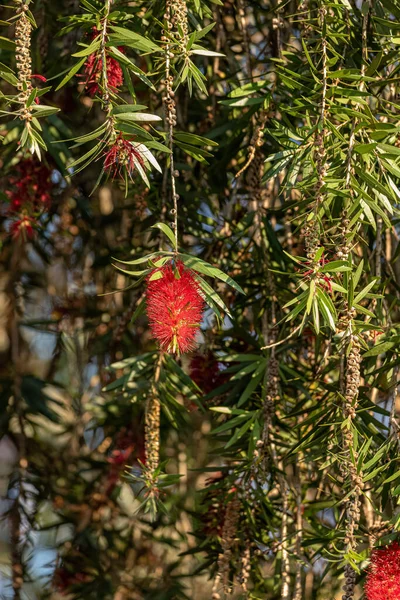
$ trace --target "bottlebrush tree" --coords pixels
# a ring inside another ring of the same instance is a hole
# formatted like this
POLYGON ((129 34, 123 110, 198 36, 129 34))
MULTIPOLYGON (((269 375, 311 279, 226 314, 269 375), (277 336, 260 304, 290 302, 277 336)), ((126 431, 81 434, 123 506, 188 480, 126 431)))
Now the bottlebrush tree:
POLYGON ((398 600, 400 592, 399 505, 400 488, 399 437, 400 246, 399 241, 400 128, 399 83, 400 6, 396 0, 265 0, 258 2, 239 0, 13 0, 0 8, 1 147, 0 400, 1 469, 0 596, 7 599, 139 600, 143 599, 398 600))

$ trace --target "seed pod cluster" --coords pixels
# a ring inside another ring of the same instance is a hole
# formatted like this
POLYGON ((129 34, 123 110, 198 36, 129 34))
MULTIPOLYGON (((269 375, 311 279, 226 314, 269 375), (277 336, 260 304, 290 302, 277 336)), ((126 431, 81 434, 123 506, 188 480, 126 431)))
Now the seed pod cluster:
POLYGON ((279 379, 279 371, 278 362, 274 355, 270 359, 268 367, 268 378, 266 394, 265 396, 263 409, 264 415, 264 427, 262 436, 262 440, 264 444, 264 452, 268 444, 269 432, 275 405, 279 397, 279 391, 278 387, 279 379))
POLYGON ((234 496, 227 504, 224 523, 221 540, 222 551, 218 558, 218 571, 215 579, 212 591, 212 600, 220 600, 221 598, 219 591, 222 587, 224 593, 230 593, 229 574, 231 561, 233 553, 233 549, 236 543, 237 537, 237 527, 240 515, 241 504, 237 491, 234 496))
POLYGON ((27 101, 33 88, 31 82, 32 76, 31 39, 32 25, 26 13, 28 6, 22 2, 17 10, 18 18, 15 27, 15 37, 16 49, 15 53, 18 82, 17 87, 19 91, 19 101, 22 105, 20 115, 21 120, 29 121, 32 119, 31 108, 26 106, 27 101))
POLYGON ((159 464, 159 458, 160 442, 159 438, 160 422, 160 402, 157 396, 154 393, 148 400, 145 417, 145 450, 146 464, 150 472, 153 473, 157 468, 159 464))
MULTIPOLYGON (((347 518, 346 531, 344 540, 346 551, 355 550, 357 545, 355 534, 358 528, 360 519, 361 495, 364 486, 362 473, 358 472, 356 466, 358 455, 354 448, 354 437, 351 425, 343 430, 343 449, 345 456, 340 468, 344 482, 349 481, 351 492, 347 499, 347 518), (351 453, 351 449, 354 455, 354 462, 351 453)), ((360 345, 356 336, 351 335, 351 349, 347 361, 345 379, 345 388, 343 408, 343 416, 351 422, 355 419, 358 399, 360 380, 360 366, 361 362, 360 345)), ((356 575, 351 565, 345 565, 345 584, 343 588, 344 594, 341 600, 353 600, 356 580, 356 575)))
POLYGON ((346 209, 343 209, 341 219, 340 225, 338 228, 339 234, 341 241, 336 253, 338 259, 347 261, 351 249, 347 239, 348 229, 350 221, 348 218, 348 214, 346 209))
POLYGON ((172 75, 168 75, 168 77, 164 81, 165 89, 165 93, 162 99, 163 99, 166 116, 166 121, 170 127, 175 127, 177 123, 176 114, 175 92, 173 90, 173 83, 174 79, 172 75))
POLYGON ((251 550, 250 543, 249 539, 246 539, 246 546, 241 557, 241 571, 239 575, 239 581, 243 591, 247 592, 248 586, 248 581, 250 576, 251 570, 251 550))
POLYGON ((344 569, 345 579, 345 584, 343 588, 344 593, 341 600, 354 600, 354 595, 356 580, 356 576, 355 572, 351 566, 347 564, 344 569))
POLYGON ((172 26, 176 33, 176 36, 179 40, 179 49, 182 54, 186 53, 186 48, 188 40, 188 23, 187 8, 185 0, 167 0, 166 4, 167 8, 171 10, 171 22, 172 26))

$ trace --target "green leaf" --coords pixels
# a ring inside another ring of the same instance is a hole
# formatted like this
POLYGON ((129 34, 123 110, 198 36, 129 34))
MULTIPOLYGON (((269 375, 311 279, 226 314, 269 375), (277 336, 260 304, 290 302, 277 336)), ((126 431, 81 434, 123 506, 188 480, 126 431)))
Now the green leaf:
POLYGON ((86 60, 86 58, 84 58, 73 66, 68 72, 57 87, 55 91, 57 91, 63 87, 80 69, 82 67, 86 60))
POLYGON ((145 74, 139 67, 117 48, 111 45, 109 54, 115 58, 124 65, 130 70, 144 83, 154 91, 156 91, 155 87, 145 74))
MULTIPOLYGON (((244 420, 251 418, 251 414, 247 411, 243 411, 242 413, 235 417, 227 421, 213 430, 211 434, 216 435, 225 431, 228 431, 234 428, 238 425, 242 425, 244 420)), ((230 412, 225 414, 232 414, 232 411, 228 411, 230 412)), ((214 408, 219 408, 218 406, 214 408)), ((225 408, 224 406, 220 408, 225 408)), ((220 412, 224 411, 217 411, 220 412)))
MULTIPOLYGON (((215 292, 207 282, 196 273, 196 280, 198 281, 203 292, 206 296, 206 300, 208 304, 212 302, 211 306, 215 311, 215 306, 217 306, 223 311, 230 317, 233 318, 228 308, 217 293, 215 292)), ((217 315, 220 318, 222 318, 219 312, 217 315)))
POLYGON ((99 51, 101 41, 98 35, 97 38, 91 42, 92 43, 71 56, 75 57, 87 57, 88 55, 96 53, 98 49, 99 51))
POLYGON ((114 257, 111 258, 122 264, 129 265, 135 265, 140 264, 151 261, 153 258, 166 256, 164 257, 173 257, 173 253, 171 252, 158 251, 139 258, 131 261, 124 261, 114 257))
POLYGON ((152 228, 157 228, 160 230, 167 236, 175 250, 177 250, 177 246, 174 232, 172 230, 167 224, 163 223, 158 223, 154 225, 153 224, 152 228))
POLYGON ((325 264, 320 270, 320 272, 324 273, 335 272, 344 272, 353 270, 349 266, 347 262, 347 261, 338 260, 336 261, 331 261, 325 264))
POLYGON ((361 275, 363 271, 364 263, 364 259, 361 259, 360 263, 359 264, 353 277, 353 282, 354 288, 356 288, 359 282, 361 275))
POLYGON ((197 157, 212 157, 212 154, 202 148, 197 147, 178 141, 176 141, 176 145, 181 148, 190 155, 194 156, 198 159, 197 157))
POLYGON ((362 144, 356 144, 354 147, 354 151, 362 155, 365 154, 370 154, 376 148, 377 144, 375 141, 374 143, 362 144))
POLYGON ((219 101, 219 105, 220 104, 231 107, 236 107, 255 106, 260 105, 264 103, 264 97, 254 98, 243 97, 238 99, 235 98, 224 100, 219 101))
POLYGON ((399 343, 399 339, 396 340, 398 341, 387 341, 376 344, 376 345, 365 353, 364 352, 363 357, 367 358, 368 357, 377 356, 386 352, 391 349, 396 347, 399 343))
POLYGON ((39 105, 37 105, 36 104, 32 106, 32 110, 34 111, 35 116, 39 118, 49 116, 54 114, 60 111, 60 109, 56 107, 52 107, 39 105))
POLYGON ((117 115, 122 113, 126 113, 135 112, 148 108, 144 105, 128 104, 125 104, 121 105, 117 105, 113 107, 112 112, 113 115, 117 115))
POLYGON ((374 286, 376 284, 377 280, 375 277, 364 289, 358 293, 354 299, 353 304, 356 304, 360 302, 368 293, 374 286))
POLYGON ((132 325, 141 315, 145 314, 146 308, 146 299, 144 296, 140 301, 135 310, 130 321, 132 325))
MULTIPOLYGON (((106 125, 105 123, 100 126, 100 127, 88 134, 75 138, 75 142, 77 142, 71 147, 73 148, 77 147, 89 141, 99 138, 100 135, 106 131, 106 125)), ((53 142, 56 143, 60 143, 57 141, 53 142)), ((68 140, 63 140, 66 141, 70 141, 68 140)))
POLYGON ((259 365, 252 375, 249 383, 241 395, 238 402, 237 406, 239 407, 243 405, 248 399, 256 389, 262 380, 264 376, 267 365, 267 359, 261 361, 259 365))
POLYGON ((209 50, 206 49, 196 45, 193 45, 193 46, 190 52, 192 54, 204 56, 209 57, 223 57, 226 56, 222 53, 209 50))
POLYGON ((253 414, 250 419, 248 419, 244 425, 235 431, 234 435, 232 437, 229 441, 225 446, 225 449, 227 449, 233 445, 240 439, 241 439, 246 432, 251 426, 256 418, 256 414, 253 414))
MULTIPOLYGON (((149 281, 153 281, 161 279, 163 276, 163 275, 162 271, 155 271, 154 274, 153 272, 149 278, 149 281)), ((120 268, 119 270, 121 270, 120 268)))
POLYGON ((216 24, 216 22, 212 22, 204 28, 198 31, 195 31, 193 35, 194 35, 194 39, 197 40, 202 38, 208 34, 214 27, 216 24))
POLYGON ((2 36, 0 36, 0 49, 15 51, 15 48, 16 46, 14 41, 9 39, 2 36))
POLYGON ((316 291, 318 300, 318 304, 325 321, 333 331, 336 331, 336 325, 337 317, 336 310, 330 298, 324 291, 317 287, 316 291))
POLYGON ((146 122, 159 121, 163 120, 157 115, 146 113, 135 112, 129 113, 124 112, 124 113, 115 114, 117 121, 128 122, 134 121, 132 122, 140 121, 146 122))
POLYGON ((242 86, 231 91, 228 95, 231 98, 235 98, 249 95, 262 89, 268 86, 269 82, 266 80, 262 80, 255 82, 246 84, 242 86))
POLYGON ((331 286, 334 291, 337 291, 347 295, 348 291, 342 286, 333 281, 331 281, 331 286))
POLYGON ((310 283, 309 293, 307 301, 306 310, 306 314, 310 314, 312 305, 313 303, 315 291, 315 279, 312 279, 310 283))
POLYGON ((314 325, 317 336, 320 332, 320 318, 318 304, 317 298, 314 296, 312 305, 313 317, 314 325))
POLYGON ((191 145, 198 146, 211 146, 216 147, 220 144, 214 141, 209 139, 195 134, 183 132, 174 132, 174 139, 191 145))
POLYGON ((111 25, 110 30, 114 33, 109 36, 110 45, 125 45, 146 52, 160 52, 163 50, 149 39, 142 36, 128 29, 117 26, 111 25))
POLYGON ((13 86, 16 87, 18 83, 18 79, 10 68, 0 63, 0 74, 2 78, 13 86))
POLYGON ((149 272, 150 274, 151 269, 147 269, 142 271, 130 271, 122 268, 115 264, 112 264, 113 267, 119 271, 131 277, 141 277, 146 276, 149 272))
POLYGON ((104 145, 101 143, 99 143, 82 156, 74 161, 70 164, 69 163, 69 168, 73 168, 79 165, 94 156, 100 153, 104 145))
POLYGON ((219 269, 200 259, 189 255, 183 254, 178 254, 184 264, 188 267, 196 271, 204 274, 214 278, 217 278, 226 283, 232 287, 240 293, 245 295, 245 293, 239 285, 229 276, 219 269))
POLYGON ((387 469, 387 465, 385 464, 386 465, 382 465, 367 475, 363 477, 363 481, 366 482, 376 477, 376 475, 382 471, 382 470, 387 469))

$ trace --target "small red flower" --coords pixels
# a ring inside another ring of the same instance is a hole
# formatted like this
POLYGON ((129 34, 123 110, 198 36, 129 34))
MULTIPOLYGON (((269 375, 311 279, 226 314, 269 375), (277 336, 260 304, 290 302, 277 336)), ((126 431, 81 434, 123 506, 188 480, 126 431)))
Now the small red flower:
POLYGON ((122 174, 122 170, 125 168, 129 175, 131 176, 138 162, 140 166, 144 166, 144 161, 140 153, 136 148, 134 142, 124 139, 120 133, 105 155, 104 165, 104 169, 111 173, 113 178, 122 174))
POLYGON ((398 542, 394 542, 387 546, 373 551, 365 586, 365 592, 366 600, 400 600, 400 546, 398 542))
POLYGON ((16 197, 12 197, 11 200, 9 210, 10 208, 10 212, 19 212, 21 209, 23 205, 23 202, 21 198, 16 197))
POLYGON ((162 350, 173 353, 183 353, 195 348, 195 337, 200 325, 204 308, 204 301, 200 293, 200 289, 193 272, 178 261, 174 266, 170 263, 152 271, 147 280, 147 311, 153 336, 157 339, 162 350), (159 278, 153 277, 160 274, 159 278))
MULTIPOLYGON (((85 64, 84 76, 86 77, 85 82, 85 86, 86 90, 91 97, 94 97, 97 93, 101 92, 99 86, 102 76, 102 72, 103 68, 102 63, 102 58, 96 53, 92 53, 88 58, 85 64)), ((108 87, 115 92, 123 85, 123 71, 118 61, 114 58, 110 56, 106 56, 106 68, 108 87)))
POLYGON ((11 235, 14 240, 20 239, 25 242, 33 239, 35 235, 35 231, 34 227, 35 223, 34 219, 31 218, 25 215, 11 224, 10 231, 11 235))

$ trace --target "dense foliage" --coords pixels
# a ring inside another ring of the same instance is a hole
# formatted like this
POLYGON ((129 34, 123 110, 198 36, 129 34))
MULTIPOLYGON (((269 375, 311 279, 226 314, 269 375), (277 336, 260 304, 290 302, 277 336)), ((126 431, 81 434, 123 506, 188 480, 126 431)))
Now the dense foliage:
POLYGON ((400 62, 400 5, 398 0, 151 0, 12 0, 0 8, 1 195, 0 348, 2 361, 0 389, 1 465, 0 595, 6 599, 66 597, 87 600, 264 598, 270 600, 335 599, 398 600, 400 564, 398 540, 400 495, 398 399, 399 367, 400 248, 399 239, 400 125, 398 97, 400 62))

